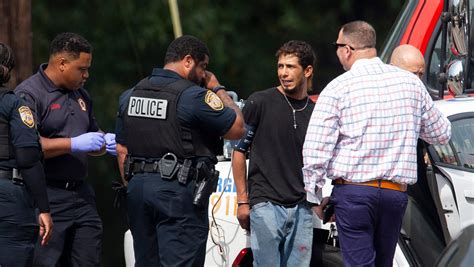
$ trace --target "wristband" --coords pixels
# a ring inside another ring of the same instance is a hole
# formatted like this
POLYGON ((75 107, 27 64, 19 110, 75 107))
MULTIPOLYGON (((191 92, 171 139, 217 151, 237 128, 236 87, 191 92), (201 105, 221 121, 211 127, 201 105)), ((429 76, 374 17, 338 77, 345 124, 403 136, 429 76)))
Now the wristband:
POLYGON ((238 207, 239 206, 244 205, 249 205, 249 202, 237 202, 238 207))
POLYGON ((212 92, 218 94, 216 93, 220 90, 225 90, 226 88, 226 87, 222 85, 220 85, 213 87, 211 90, 212 92))

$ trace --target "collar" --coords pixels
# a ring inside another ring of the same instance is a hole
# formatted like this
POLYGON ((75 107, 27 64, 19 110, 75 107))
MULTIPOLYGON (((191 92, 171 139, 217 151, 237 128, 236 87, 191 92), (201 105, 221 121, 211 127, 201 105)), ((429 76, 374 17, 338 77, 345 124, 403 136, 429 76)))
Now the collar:
POLYGON ((182 77, 177 73, 171 70, 159 68, 154 68, 152 72, 151 76, 158 76, 166 78, 179 79, 185 79, 182 77))
POLYGON ((60 88, 55 85, 49 78, 45 73, 44 70, 46 69, 48 65, 47 63, 44 63, 40 65, 38 72, 40 76, 45 84, 46 90, 49 92, 53 92, 59 90, 68 90, 66 89, 60 88))
POLYGON ((350 70, 363 67, 368 65, 379 64, 384 64, 379 57, 375 57, 371 58, 362 58, 355 61, 352 66, 350 70))

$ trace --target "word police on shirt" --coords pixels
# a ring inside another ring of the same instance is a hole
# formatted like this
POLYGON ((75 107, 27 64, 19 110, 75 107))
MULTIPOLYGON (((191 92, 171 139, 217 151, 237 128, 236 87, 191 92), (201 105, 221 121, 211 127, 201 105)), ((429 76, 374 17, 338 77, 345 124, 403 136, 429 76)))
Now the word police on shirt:
POLYGON ((128 112, 128 116, 143 117, 155 119, 166 119, 166 113, 168 101, 161 99, 146 98, 140 97, 131 97, 129 103, 128 112))

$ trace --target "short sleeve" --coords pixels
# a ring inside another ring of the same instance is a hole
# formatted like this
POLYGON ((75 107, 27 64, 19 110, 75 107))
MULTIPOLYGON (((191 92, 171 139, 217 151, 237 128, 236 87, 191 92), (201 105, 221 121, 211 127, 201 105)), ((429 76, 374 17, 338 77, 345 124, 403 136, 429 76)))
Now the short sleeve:
POLYGON ((8 94, 4 96, 2 103, 6 106, 4 107, 11 110, 9 123, 10 129, 10 139, 14 147, 39 147, 39 138, 36 129, 35 119, 31 110, 26 104, 23 100, 19 99, 16 95, 12 94, 8 94))
POLYGON ((220 136, 225 135, 231 128, 236 118, 235 112, 231 109, 225 106, 217 95, 209 90, 204 89, 196 86, 194 86, 184 91, 181 96, 178 103, 178 117, 182 120, 196 127, 215 133, 220 136))
POLYGON ((258 128, 258 123, 260 120, 261 106, 260 108, 261 103, 259 97, 254 94, 252 94, 247 100, 244 107, 242 111, 244 117, 245 123, 252 126, 256 128, 258 128))

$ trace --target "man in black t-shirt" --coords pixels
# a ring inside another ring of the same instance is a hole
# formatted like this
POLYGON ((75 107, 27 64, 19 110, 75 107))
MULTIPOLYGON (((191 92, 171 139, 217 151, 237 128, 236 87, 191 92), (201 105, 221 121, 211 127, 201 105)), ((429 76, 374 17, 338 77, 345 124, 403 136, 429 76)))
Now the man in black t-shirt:
POLYGON ((277 52, 279 86, 254 93, 247 99, 243 112, 246 124, 247 134, 237 145, 234 150, 232 167, 237 190, 238 207, 237 216, 241 227, 251 232, 251 246, 254 257, 254 266, 309 266, 312 248, 312 210, 307 203, 302 174, 302 148, 308 123, 315 104, 309 98, 307 93, 313 73, 315 54, 310 45, 302 41, 288 41, 277 52), (249 151, 249 160, 248 183, 245 178, 246 170, 245 154, 249 151))

